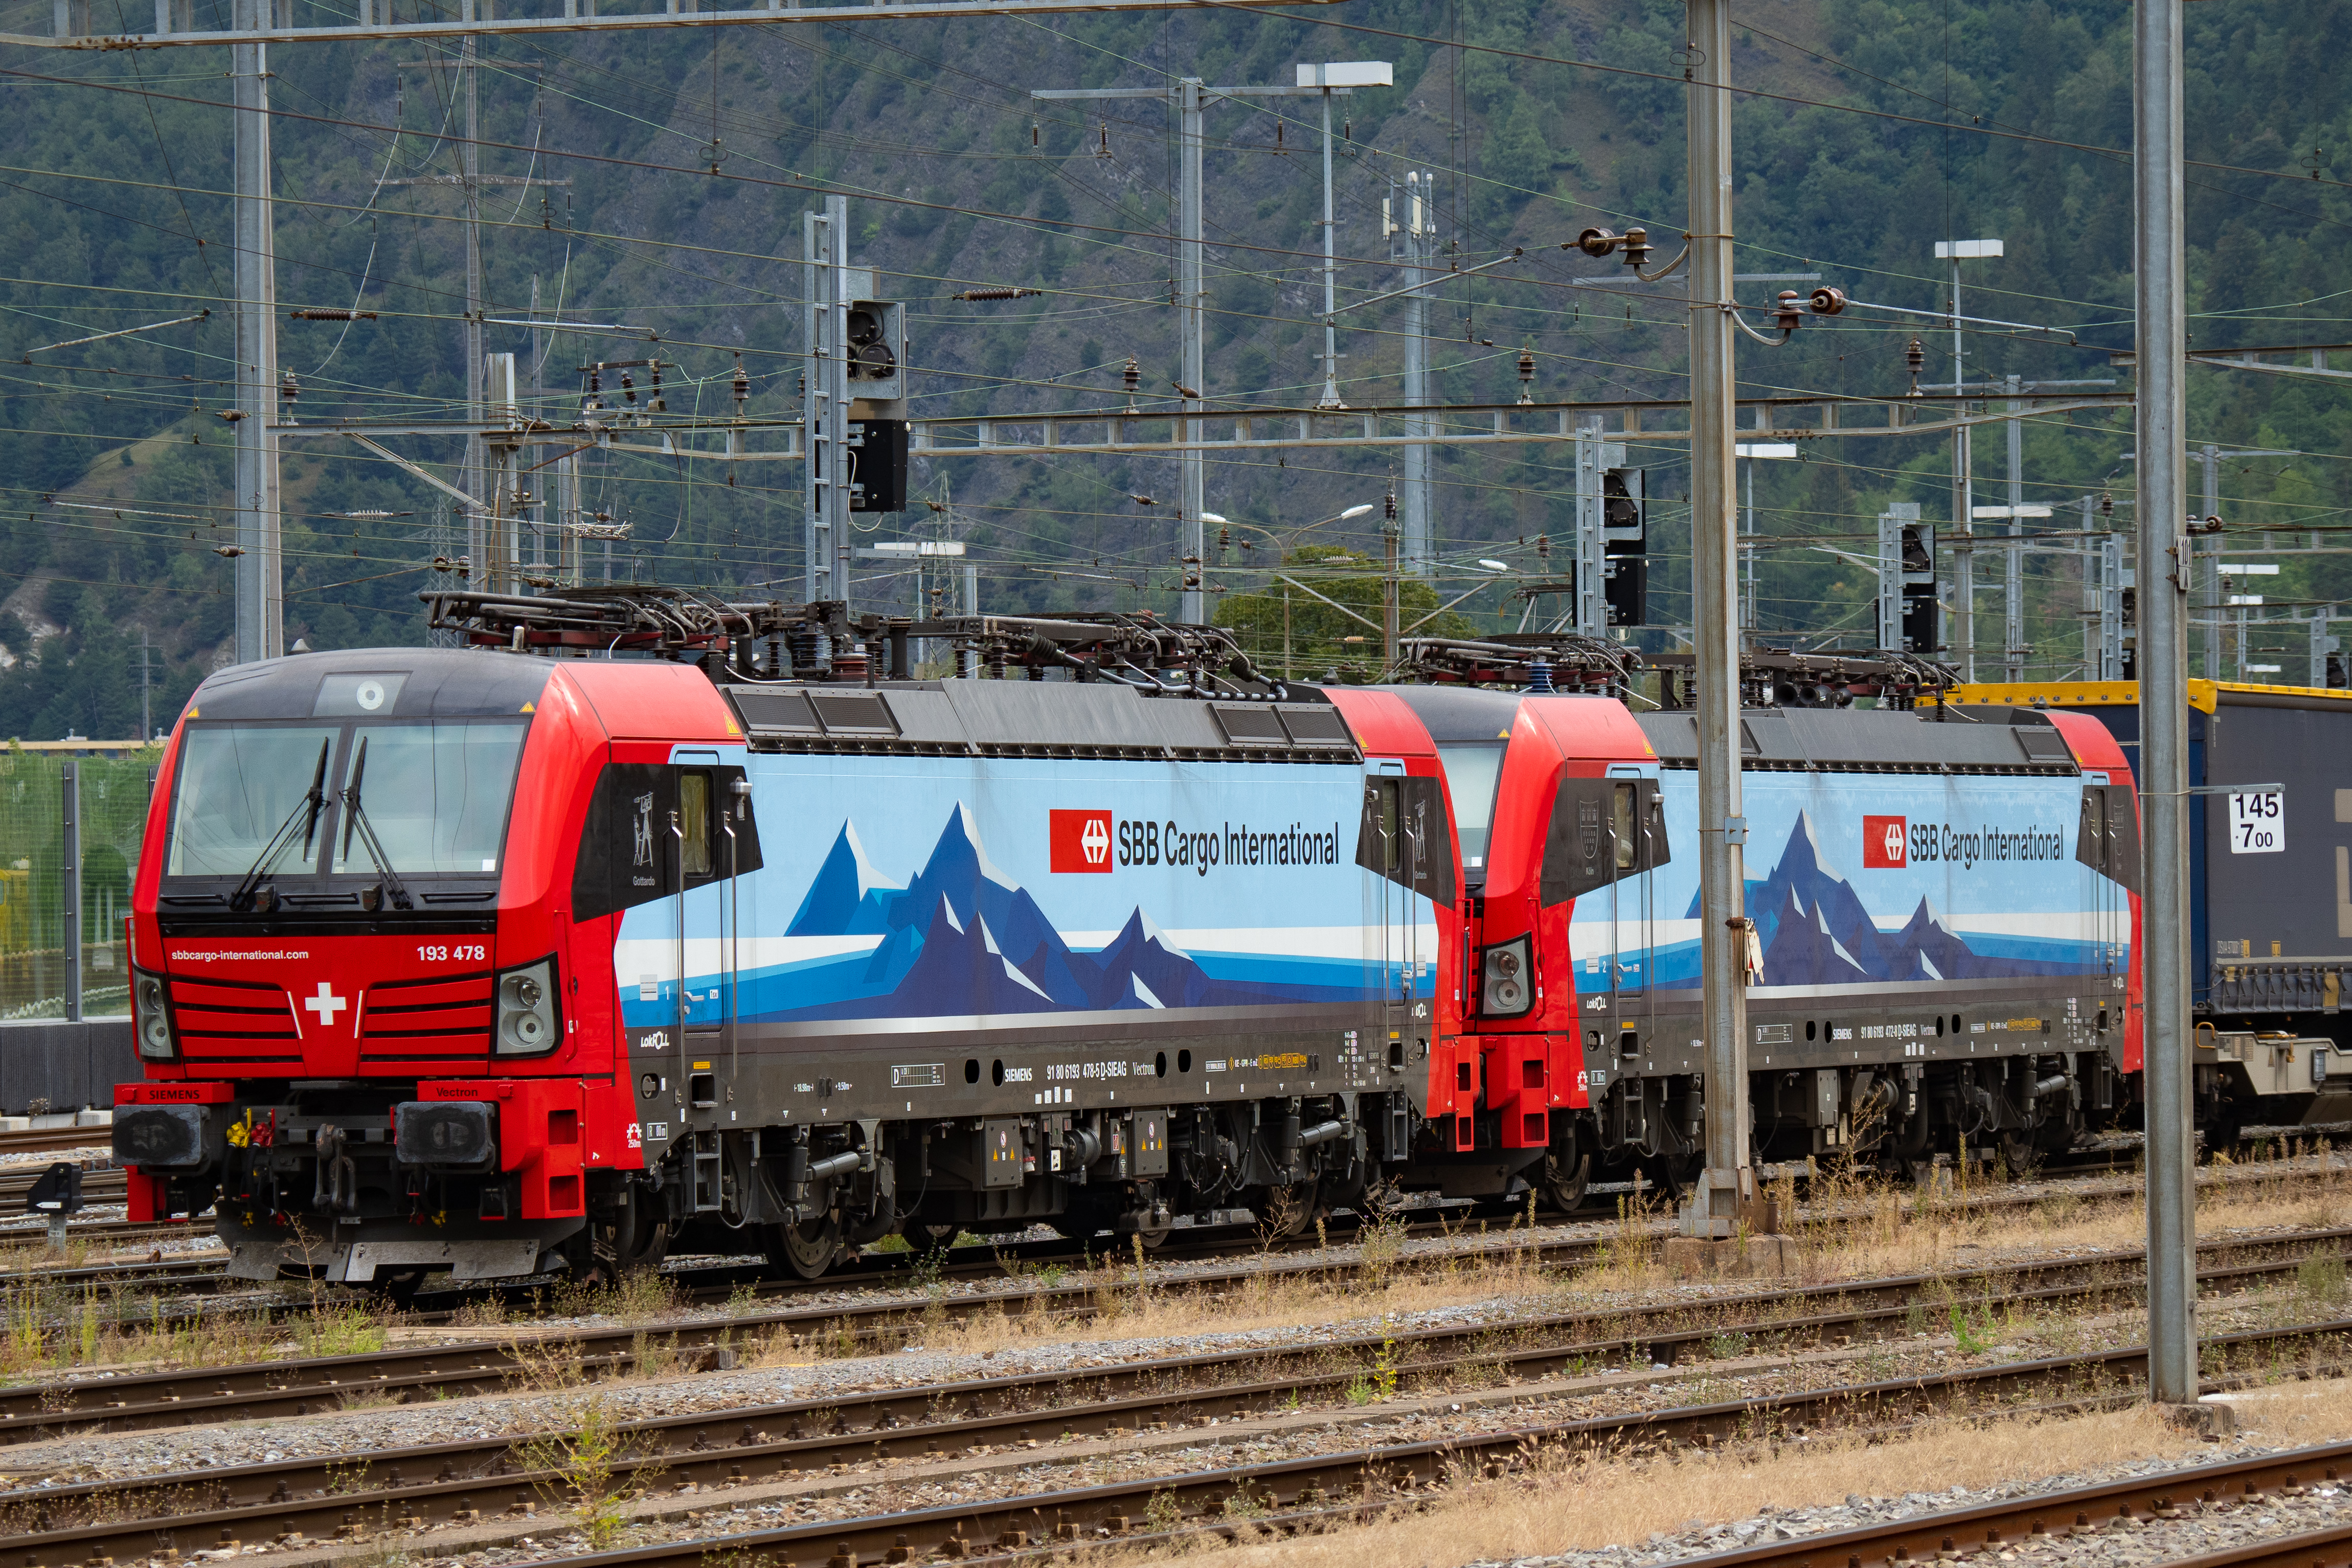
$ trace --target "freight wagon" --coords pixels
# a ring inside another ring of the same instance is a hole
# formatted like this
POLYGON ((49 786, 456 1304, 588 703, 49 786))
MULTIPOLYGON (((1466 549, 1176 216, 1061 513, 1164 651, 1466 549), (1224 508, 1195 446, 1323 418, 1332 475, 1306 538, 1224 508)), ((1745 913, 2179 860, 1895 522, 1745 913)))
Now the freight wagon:
MULTIPOLYGON (((2189 681, 2189 831, 2191 991, 2195 1022, 2197 1120, 2210 1145, 2225 1145, 2250 1128, 2339 1129, 2352 1119, 2352 1077, 2336 1069, 2352 1045, 2352 691, 2189 681)), ((2139 751, 2139 690, 2136 682, 1974 685, 1958 689, 1958 699, 1998 708, 2084 716, 2100 723, 2136 765, 2139 751)))

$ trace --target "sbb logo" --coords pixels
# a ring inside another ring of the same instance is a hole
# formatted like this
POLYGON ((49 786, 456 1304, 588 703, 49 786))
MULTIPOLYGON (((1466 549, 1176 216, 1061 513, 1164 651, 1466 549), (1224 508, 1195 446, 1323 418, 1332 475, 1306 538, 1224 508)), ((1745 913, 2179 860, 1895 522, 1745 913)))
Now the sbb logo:
POLYGON ((1111 851, 1112 813, 1108 810, 1052 810, 1049 813, 1050 870, 1054 873, 1109 873, 1113 868, 1111 851))
POLYGON ((1900 816, 1864 816, 1863 835, 1863 864, 1865 869, 1905 869, 1907 865, 1907 819, 1900 816))

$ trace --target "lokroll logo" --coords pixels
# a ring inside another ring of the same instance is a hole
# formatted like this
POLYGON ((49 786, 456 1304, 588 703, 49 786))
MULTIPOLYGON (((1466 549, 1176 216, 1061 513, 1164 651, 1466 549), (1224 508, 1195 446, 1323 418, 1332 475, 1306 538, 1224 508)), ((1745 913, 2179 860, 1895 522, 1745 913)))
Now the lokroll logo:
POLYGON ((1863 865, 1864 869, 1903 869, 1908 865, 1907 819, 1901 816, 1866 816, 1863 820, 1863 865))
POLYGON ((1114 867, 1111 848, 1113 814, 1109 810, 1049 810, 1050 869, 1052 873, 1110 873, 1114 867))

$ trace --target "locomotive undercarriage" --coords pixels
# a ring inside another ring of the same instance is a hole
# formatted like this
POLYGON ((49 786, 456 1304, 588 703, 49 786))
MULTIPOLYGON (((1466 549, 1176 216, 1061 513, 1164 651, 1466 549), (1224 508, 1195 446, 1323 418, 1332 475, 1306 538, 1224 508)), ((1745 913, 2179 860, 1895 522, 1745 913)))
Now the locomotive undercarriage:
POLYGON ((1107 1230, 1156 1246, 1181 1215, 1250 1220, 1286 1235, 1307 1228, 1318 1215, 1359 1202, 1393 1122, 1384 1094, 1273 1098, 1217 1106, 1063 1111, 1012 1116, 840 1124, 823 1127, 695 1130, 662 1161, 631 1202, 654 1205, 675 1248, 740 1251, 748 1237, 780 1269, 814 1278, 847 1252, 897 1232, 921 1245, 943 1244, 961 1232, 1003 1233, 1043 1222, 1076 1239, 1107 1230))
MULTIPOLYGON (((2021 1052, 1971 1061, 1887 1062, 1759 1071, 1750 1074, 1750 1152, 1759 1164, 1844 1165, 1913 1178, 1924 1176, 1940 1157, 1982 1161, 2000 1158, 2012 1169, 2027 1168, 2089 1134, 2135 1124, 2138 1109, 2129 1082, 2105 1051, 2021 1052)), ((1638 1176, 1671 1197, 1704 1162, 1705 1103, 1701 1081, 1694 1074, 1618 1078, 1590 1112, 1555 1113, 1548 1195, 1559 1198, 1595 1180, 1624 1182, 1638 1176)))

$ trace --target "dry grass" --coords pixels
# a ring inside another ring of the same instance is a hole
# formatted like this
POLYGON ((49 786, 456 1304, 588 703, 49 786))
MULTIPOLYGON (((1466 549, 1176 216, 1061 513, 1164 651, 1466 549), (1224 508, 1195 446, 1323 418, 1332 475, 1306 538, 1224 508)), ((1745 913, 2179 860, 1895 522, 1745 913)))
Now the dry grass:
MULTIPOLYGON (((931 1304, 909 1310, 913 1336, 928 1349, 969 1354, 1016 1353, 1033 1343, 1158 1338, 1348 1322, 1405 1322, 1415 1314, 1502 1301, 1527 1312, 1569 1312, 1648 1296, 1673 1286, 1654 1226, 1672 1214, 1667 1204, 1621 1202, 1616 1223, 1595 1262, 1570 1270, 1541 1263, 1524 1218, 1485 1233, 1499 1246, 1446 1256, 1408 1251, 1393 1217, 1368 1225, 1356 1238, 1370 1266, 1366 1274, 1332 1279, 1278 1270, 1217 1294, 1190 1292, 1122 1257, 1096 1260, 1094 1312, 1075 1317, 1014 1293, 997 1310, 950 1322, 935 1284, 931 1304)), ((2144 1208, 2136 1194, 2095 1198, 2062 1190, 2029 1209, 1976 1214, 1951 1201, 1833 1173, 1820 1178, 1793 1228, 1801 1238, 1801 1282, 1948 1272, 2066 1247, 2130 1248, 2145 1241, 2144 1208)), ((2208 1192, 2200 1199, 2198 1226, 2207 1236, 2234 1228, 2328 1226, 2352 1218, 2352 1173, 2339 1173, 2323 1183, 2265 1180, 2208 1192)), ((875 1343, 835 1325, 803 1333, 753 1336, 740 1346, 749 1365, 772 1367, 872 1354, 875 1343)), ((1462 1239, 1477 1234, 1474 1221, 1454 1233, 1462 1239)), ((1727 1289, 1753 1291, 1754 1282, 1728 1281, 1727 1289)))
MULTIPOLYGON (((1786 1509, 1838 1504, 1849 1494, 1888 1496, 2047 1475, 2060 1458, 2071 1472, 2141 1458, 2192 1457, 2204 1446, 2138 1409, 2062 1421, 1979 1426, 1957 1423, 1880 1444, 1831 1443, 1784 1446, 1769 1454, 1692 1454, 1676 1460, 1551 1458, 1521 1476, 1449 1488, 1424 1513, 1403 1513, 1370 1527, 1216 1550, 1216 1568, 1436 1568, 1645 1542, 1651 1534, 1751 1517, 1765 1506, 1786 1509)), ((2297 1383, 2236 1400, 2241 1420, 2271 1444, 2315 1444, 2352 1437, 2352 1382, 2297 1383)), ((1089 1562, 1100 1568, 1195 1555, 1194 1550, 1096 1553, 1089 1562)))

